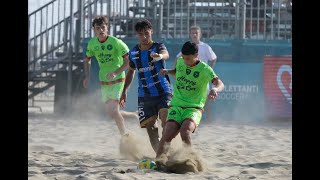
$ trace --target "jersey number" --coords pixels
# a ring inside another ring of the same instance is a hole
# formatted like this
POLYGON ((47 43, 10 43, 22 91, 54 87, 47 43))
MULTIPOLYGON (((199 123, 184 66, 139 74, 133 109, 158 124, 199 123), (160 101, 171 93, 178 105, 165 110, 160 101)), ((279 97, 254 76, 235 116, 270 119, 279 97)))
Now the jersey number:
POLYGON ((145 115, 145 113, 143 109, 143 107, 139 107, 138 109, 139 115, 139 119, 145 115))

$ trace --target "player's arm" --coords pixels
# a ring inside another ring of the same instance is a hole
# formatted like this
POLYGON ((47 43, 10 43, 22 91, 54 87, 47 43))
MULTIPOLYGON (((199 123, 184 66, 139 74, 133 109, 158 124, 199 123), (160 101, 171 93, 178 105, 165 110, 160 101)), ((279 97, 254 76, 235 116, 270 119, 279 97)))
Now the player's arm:
POLYGON ((217 58, 216 58, 214 59, 213 59, 209 61, 208 60, 208 64, 212 69, 216 63, 217 58))
POLYGON ((128 53, 127 53, 123 55, 123 61, 124 61, 122 66, 115 71, 116 74, 118 74, 122 72, 128 68, 129 62, 129 58, 128 53))
POLYGON ((85 60, 85 70, 86 76, 84 80, 83 81, 83 87, 87 88, 88 87, 88 83, 90 78, 90 69, 91 61, 91 57, 89 57, 87 56, 85 60))
MULTIPOLYGON (((214 55, 215 56, 212 55, 211 57, 212 59, 208 61, 208 64, 212 69, 216 63, 217 57, 212 50, 211 50, 214 55)), ((213 87, 211 84, 209 84, 210 88, 213 87)))
POLYGON ((169 74, 173 76, 177 75, 176 74, 176 68, 172 69, 161 69, 159 73, 160 75, 161 76, 169 74))
POLYGON ((224 83, 217 77, 216 77, 212 79, 212 82, 214 86, 209 93, 208 96, 209 99, 213 100, 218 96, 218 92, 219 94, 224 88, 224 83))
POLYGON ((169 74, 173 76, 177 75, 176 74, 176 68, 172 69, 170 69, 168 70, 168 74, 169 74))
POLYGON ((169 59, 169 54, 167 50, 162 50, 158 53, 162 55, 162 59, 165 60, 169 59))
POLYGON ((90 40, 87 47, 86 51, 85 66, 85 70, 86 76, 84 80, 83 81, 83 85, 86 89, 88 87, 88 83, 90 78, 90 72, 91 58, 96 55, 94 53, 92 50, 91 40, 90 40))
POLYGON ((123 57, 123 61, 124 61, 121 67, 120 67, 116 70, 114 72, 110 73, 107 75, 107 79, 111 80, 113 79, 119 74, 128 68, 128 66, 129 62, 128 53, 125 54, 121 57, 123 57))
POLYGON ((213 89, 217 92, 221 92, 224 88, 224 83, 220 80, 222 79, 220 79, 216 77, 217 78, 213 78, 212 80, 212 84, 215 86, 211 89, 213 89))
POLYGON ((152 62, 155 62, 156 61, 169 59, 169 54, 167 50, 162 50, 158 53, 154 53, 150 55, 153 59, 152 62))
POLYGON ((169 54, 167 49, 165 45, 163 44, 165 43, 160 43, 159 46, 159 53, 162 57, 163 60, 165 60, 169 59, 169 54))
POLYGON ((86 57, 85 60, 85 66, 86 74, 86 78, 89 78, 90 76, 90 69, 91 61, 91 57, 86 57))
POLYGON ((209 59, 208 64, 212 69, 215 65, 217 60, 217 58, 216 54, 215 54, 210 46, 207 47, 209 47, 208 49, 208 53, 209 59))
POLYGON ((169 59, 169 54, 166 47, 163 43, 160 43, 159 46, 158 53, 154 53, 150 55, 153 59, 152 62, 158 61, 161 60, 165 60, 169 59))
POLYGON ((133 68, 129 67, 128 70, 127 75, 126 73, 126 78, 124 86, 123 92, 127 92, 128 88, 129 90, 130 84, 131 84, 135 74, 135 68, 133 68))
POLYGON ((115 44, 117 48, 117 52, 116 55, 118 56, 122 56, 123 60, 123 64, 117 69, 115 71, 108 74, 107 77, 108 80, 113 80, 116 76, 124 71, 128 68, 129 62, 129 54, 128 56, 129 49, 128 47, 122 40, 118 39, 115 44))
POLYGON ((126 77, 124 87, 120 100, 120 107, 125 107, 125 104, 127 96, 127 92, 130 86, 130 84, 131 84, 135 74, 135 68, 133 68, 129 66, 128 71, 126 75, 126 77))

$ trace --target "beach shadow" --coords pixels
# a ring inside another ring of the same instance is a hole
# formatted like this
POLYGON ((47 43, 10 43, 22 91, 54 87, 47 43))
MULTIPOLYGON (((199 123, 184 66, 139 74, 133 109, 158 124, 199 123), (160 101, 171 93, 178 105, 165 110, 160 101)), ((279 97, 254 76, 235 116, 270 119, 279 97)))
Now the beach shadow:
POLYGON ((244 167, 251 167, 259 169, 264 169, 268 168, 275 167, 283 166, 283 164, 277 164, 269 162, 265 162, 261 163, 256 163, 245 165, 241 165, 244 167))
POLYGON ((217 164, 217 167, 219 167, 228 166, 226 167, 239 166, 248 168, 250 167, 258 169, 265 169, 273 167, 285 166, 287 164, 278 164, 270 162, 263 162, 261 163, 244 164, 231 163, 227 164, 217 164))
POLYGON ((86 172, 87 171, 79 170, 73 170, 67 169, 69 170, 63 170, 61 171, 53 169, 54 170, 50 170, 42 172, 44 174, 62 174, 77 175, 82 174, 86 172))

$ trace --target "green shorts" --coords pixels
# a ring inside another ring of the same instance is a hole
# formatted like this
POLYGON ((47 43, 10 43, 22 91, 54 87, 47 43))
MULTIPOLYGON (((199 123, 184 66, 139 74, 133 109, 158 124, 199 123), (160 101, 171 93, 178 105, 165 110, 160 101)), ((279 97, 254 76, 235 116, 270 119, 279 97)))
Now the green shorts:
POLYGON ((176 121, 181 127, 183 121, 187 119, 191 119, 196 125, 196 127, 198 126, 202 117, 202 111, 201 109, 193 108, 172 107, 171 106, 168 110, 167 122, 168 120, 172 120, 176 121))
POLYGON ((119 101, 124 87, 124 82, 120 82, 110 85, 101 85, 102 101, 104 103, 105 103, 109 100, 112 100, 119 101))

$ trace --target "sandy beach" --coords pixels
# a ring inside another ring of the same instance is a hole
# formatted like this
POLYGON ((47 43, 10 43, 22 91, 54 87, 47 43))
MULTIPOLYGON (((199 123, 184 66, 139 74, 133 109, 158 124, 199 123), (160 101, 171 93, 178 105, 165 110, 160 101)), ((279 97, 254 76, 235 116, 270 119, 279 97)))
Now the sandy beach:
MULTIPOLYGON (((230 122, 221 120, 213 121, 202 121, 193 136, 193 149, 203 161, 205 168, 202 172, 197 173, 189 172, 184 174, 166 173, 154 171, 137 169, 137 162, 122 156, 119 149, 121 138, 114 122, 104 118, 73 117, 63 118, 44 113, 29 112, 28 125, 28 180, 61 180, 128 179, 213 179, 217 180, 228 179, 262 179, 285 180, 292 179, 292 126, 291 121, 283 122, 267 122, 259 123, 246 121, 243 123, 234 121, 230 122)), ((141 149, 141 154, 151 158, 155 156, 148 139, 145 129, 139 128, 137 120, 127 118, 126 123, 128 128, 135 136, 141 149)), ((177 148, 181 145, 179 136, 172 142, 172 149, 177 148)))

